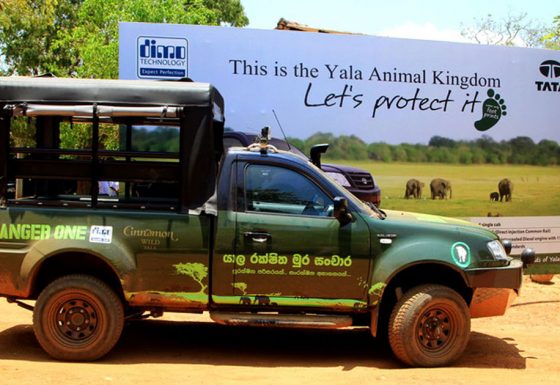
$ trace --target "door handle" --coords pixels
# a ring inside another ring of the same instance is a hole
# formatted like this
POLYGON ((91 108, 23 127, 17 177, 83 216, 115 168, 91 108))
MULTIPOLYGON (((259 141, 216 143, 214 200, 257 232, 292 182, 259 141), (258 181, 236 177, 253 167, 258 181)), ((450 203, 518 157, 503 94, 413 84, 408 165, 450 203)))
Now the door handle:
POLYGON ((245 239, 251 239, 253 242, 258 243, 264 243, 268 242, 271 238, 271 234, 264 232, 245 232, 244 235, 245 239))

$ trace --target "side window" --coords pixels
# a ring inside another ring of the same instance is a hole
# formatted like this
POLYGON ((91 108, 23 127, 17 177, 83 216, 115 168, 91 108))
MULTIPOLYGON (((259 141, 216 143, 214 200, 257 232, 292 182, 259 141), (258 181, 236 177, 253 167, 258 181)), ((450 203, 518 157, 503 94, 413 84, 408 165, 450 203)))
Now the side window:
POLYGON ((314 183, 306 177, 286 168, 274 166, 253 164, 248 166, 245 171, 245 195, 247 211, 258 212, 329 217, 333 215, 333 201, 314 183))

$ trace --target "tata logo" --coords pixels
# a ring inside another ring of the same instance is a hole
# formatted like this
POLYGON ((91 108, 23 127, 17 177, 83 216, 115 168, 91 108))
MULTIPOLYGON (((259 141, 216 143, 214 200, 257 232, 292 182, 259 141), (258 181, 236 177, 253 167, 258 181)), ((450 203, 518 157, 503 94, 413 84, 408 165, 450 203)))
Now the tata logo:
MULTIPOLYGON (((560 62, 553 60, 546 60, 540 64, 539 69, 540 73, 545 77, 549 79, 554 80, 560 77, 560 62)), ((536 81, 535 83, 538 91, 560 92, 560 83, 557 81, 536 81)))
POLYGON ((183 38, 140 36, 137 40, 137 74, 139 78, 157 79, 182 78, 188 76, 188 41, 183 38))

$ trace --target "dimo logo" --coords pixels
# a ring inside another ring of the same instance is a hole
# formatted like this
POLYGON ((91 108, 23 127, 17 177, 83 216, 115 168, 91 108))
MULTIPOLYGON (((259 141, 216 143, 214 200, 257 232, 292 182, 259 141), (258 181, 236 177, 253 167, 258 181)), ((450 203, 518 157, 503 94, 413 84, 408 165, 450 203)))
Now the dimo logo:
POLYGON ((183 38, 140 36, 137 40, 137 77, 147 79, 155 79, 182 78, 188 76, 188 41, 183 38))

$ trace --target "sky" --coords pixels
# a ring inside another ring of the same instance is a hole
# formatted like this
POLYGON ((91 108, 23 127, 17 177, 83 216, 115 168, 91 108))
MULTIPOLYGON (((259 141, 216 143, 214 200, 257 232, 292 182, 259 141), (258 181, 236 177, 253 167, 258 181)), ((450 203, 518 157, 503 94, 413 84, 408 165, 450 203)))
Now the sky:
POLYGON ((507 1, 503 0, 444 0, 425 0, 421 1, 407 0, 380 1, 376 0, 240 0, 250 21, 249 28, 262 29, 273 29, 280 18, 308 25, 312 27, 381 36, 462 42, 468 42, 459 32, 467 26, 475 26, 476 20, 491 14, 498 20, 506 18, 508 14, 516 15, 526 13, 529 20, 546 25, 552 25, 553 17, 560 14, 560 2, 556 0, 507 1))

